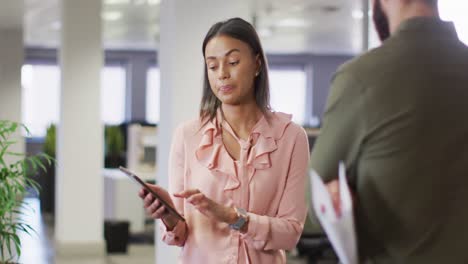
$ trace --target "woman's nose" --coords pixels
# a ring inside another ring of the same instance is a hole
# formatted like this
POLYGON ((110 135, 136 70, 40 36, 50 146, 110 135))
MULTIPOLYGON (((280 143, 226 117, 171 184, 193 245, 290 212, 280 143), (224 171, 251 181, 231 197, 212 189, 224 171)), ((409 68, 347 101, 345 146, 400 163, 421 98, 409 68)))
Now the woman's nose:
POLYGON ((230 74, 226 66, 223 66, 219 67, 218 79, 219 78, 221 80, 228 79, 230 76, 230 74))

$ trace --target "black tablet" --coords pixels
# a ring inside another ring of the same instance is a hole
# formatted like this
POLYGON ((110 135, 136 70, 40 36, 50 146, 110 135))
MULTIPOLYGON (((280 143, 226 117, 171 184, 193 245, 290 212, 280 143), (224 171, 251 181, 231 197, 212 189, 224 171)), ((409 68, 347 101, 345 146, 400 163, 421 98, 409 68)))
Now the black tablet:
POLYGON ((131 180, 147 190, 150 193, 163 204, 168 211, 177 217, 180 221, 185 221, 184 217, 178 213, 176 209, 171 206, 168 202, 163 199, 146 184, 146 183, 133 173, 127 169, 121 166, 118 168, 127 175, 131 180))

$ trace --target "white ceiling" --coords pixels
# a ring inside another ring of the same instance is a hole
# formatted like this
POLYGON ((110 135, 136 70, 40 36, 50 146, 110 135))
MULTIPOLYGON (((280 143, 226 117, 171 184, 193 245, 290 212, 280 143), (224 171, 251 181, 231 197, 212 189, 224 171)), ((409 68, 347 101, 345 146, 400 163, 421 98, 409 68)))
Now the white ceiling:
POLYGON ((257 28, 262 36, 262 40, 267 50, 274 52, 306 52, 322 54, 354 54, 360 52, 362 48, 362 20, 359 16, 361 8, 361 1, 357 0, 259 0, 259 5, 257 8, 258 19, 257 28))
MULTIPOLYGON (((294 53, 307 52, 319 54, 355 54, 361 51, 362 47, 362 16, 360 0, 251 0, 256 2, 256 27, 260 34, 266 51, 273 53, 294 53)), ((151 50, 157 47, 159 36, 159 7, 158 0, 103 0, 104 4, 103 11, 104 31, 104 44, 106 48, 117 49, 136 49, 151 50)), ((29 46, 56 47, 58 43, 60 31, 59 6, 60 0, 24 0, 25 43, 29 46)), ((1 0, 0 21, 3 25, 3 17, 11 17, 11 9, 18 13, 17 9, 10 7, 12 3, 21 1, 1 0)))

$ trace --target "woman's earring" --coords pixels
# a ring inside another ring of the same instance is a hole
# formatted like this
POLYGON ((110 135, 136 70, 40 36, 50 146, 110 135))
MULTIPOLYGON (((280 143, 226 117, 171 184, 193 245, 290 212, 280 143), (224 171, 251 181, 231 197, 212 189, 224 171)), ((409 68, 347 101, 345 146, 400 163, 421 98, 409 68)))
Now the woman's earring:
POLYGON ((257 72, 256 71, 255 76, 258 76, 259 74, 259 72, 257 72))

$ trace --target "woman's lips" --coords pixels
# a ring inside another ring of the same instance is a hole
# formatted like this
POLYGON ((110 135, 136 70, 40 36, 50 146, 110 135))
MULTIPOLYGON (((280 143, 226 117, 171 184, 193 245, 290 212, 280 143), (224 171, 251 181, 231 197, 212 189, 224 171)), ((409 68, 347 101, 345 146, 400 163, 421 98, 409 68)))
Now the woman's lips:
POLYGON ((220 92, 227 93, 231 92, 234 88, 232 85, 224 85, 220 87, 219 90, 220 92))

